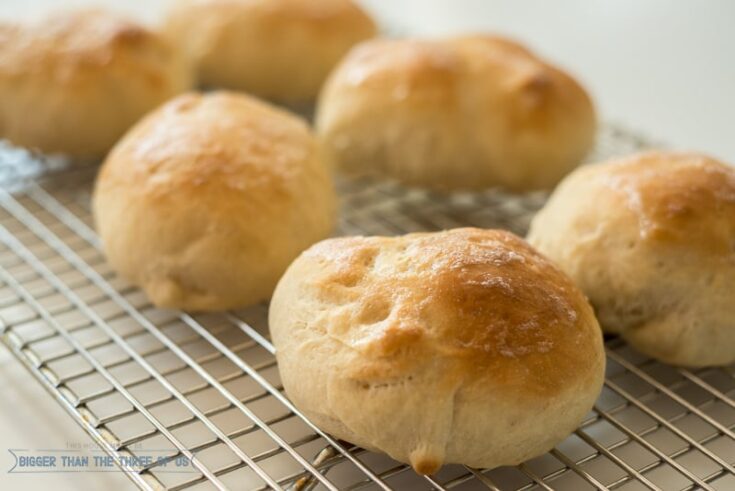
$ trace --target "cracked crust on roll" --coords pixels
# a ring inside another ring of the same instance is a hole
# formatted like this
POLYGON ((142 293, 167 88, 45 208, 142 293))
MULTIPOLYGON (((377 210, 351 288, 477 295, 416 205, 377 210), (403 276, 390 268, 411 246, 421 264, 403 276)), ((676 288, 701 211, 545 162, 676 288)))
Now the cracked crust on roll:
POLYGON ((600 392, 605 364, 601 334, 589 303, 568 278, 522 240, 508 232, 476 229, 458 229, 445 232, 414 234, 398 237, 355 237, 326 240, 303 252, 281 279, 271 304, 270 325, 284 387, 295 404, 326 431, 369 449, 380 450, 428 475, 445 463, 460 463, 476 467, 510 466, 545 452, 574 430, 600 392))

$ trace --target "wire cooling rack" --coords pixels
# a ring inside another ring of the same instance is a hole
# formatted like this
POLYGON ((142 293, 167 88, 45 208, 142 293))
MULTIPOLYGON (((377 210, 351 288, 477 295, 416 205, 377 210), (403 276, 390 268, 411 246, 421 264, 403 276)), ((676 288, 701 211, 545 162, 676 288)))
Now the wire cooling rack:
MULTIPOLYGON (((592 489, 735 490, 735 367, 686 370, 660 364, 636 353, 618 339, 607 340, 608 369, 603 393, 579 429, 550 453, 515 467, 481 470, 450 464, 431 477, 418 476, 407 466, 334 439, 318 429, 293 407, 282 391, 266 324, 267 305, 220 315, 193 315, 153 308, 142 293, 116 276, 106 264, 91 224, 90 191, 94 169, 58 170, 64 163, 44 160, 6 146, 0 149, 0 307, 2 341, 45 389, 141 489, 411 489, 576 490, 592 489), (140 466, 122 458, 153 453, 162 458, 140 466), (191 459, 186 472, 172 472, 166 464, 182 458, 191 459)), ((340 181, 343 202, 339 234, 393 234, 468 225, 505 228, 523 234, 534 211, 545 202, 543 193, 519 196, 498 192, 445 196, 367 180, 340 181)), ((626 132, 608 126, 601 131, 595 159, 628 153, 647 147, 646 142, 626 132)))

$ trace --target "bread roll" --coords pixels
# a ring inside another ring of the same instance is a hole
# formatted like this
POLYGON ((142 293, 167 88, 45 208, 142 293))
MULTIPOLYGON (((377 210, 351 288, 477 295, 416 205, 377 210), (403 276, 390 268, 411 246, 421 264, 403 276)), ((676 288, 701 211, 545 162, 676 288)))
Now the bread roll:
POLYGON ((604 328, 609 332, 620 334, 641 352, 667 363, 689 366, 723 365, 735 362, 735 169, 701 154, 652 152, 579 169, 562 182, 549 201, 533 221, 528 240, 570 275, 590 299, 604 328))
POLYGON ((440 40, 378 40, 365 42, 353 49, 329 78, 319 100, 316 125, 331 160, 336 166, 349 173, 389 176, 409 184, 442 189, 478 189, 499 186, 519 191, 550 188, 581 161, 593 144, 595 132, 595 115, 591 100, 579 84, 560 70, 544 62, 523 47, 511 41, 489 36, 474 36, 440 40))
POLYGON ((94 219, 109 262, 122 276, 143 288, 156 306, 198 311, 220 310, 245 306, 269 298, 281 274, 301 251, 329 234, 335 221, 335 195, 330 178, 308 126, 301 119, 246 96, 226 93, 211 93, 207 95, 187 94, 172 100, 137 124, 110 153, 97 178, 93 200, 94 219))
POLYGON ((412 234, 400 237, 354 237, 325 240, 306 251, 292 264, 277 286, 270 308, 270 328, 284 388, 295 405, 325 431, 371 450, 383 451, 399 461, 410 463, 417 472, 429 475, 445 463, 459 463, 475 467, 492 467, 516 464, 546 452, 573 431, 592 406, 602 387, 605 360, 601 333, 591 307, 573 282, 519 238, 503 230, 457 229, 444 232, 412 234))
POLYGON ((133 123, 147 112, 171 97, 189 88, 192 80, 191 68, 174 49, 157 34, 123 17, 104 11, 70 11, 51 15, 35 24, 7 26, 0 30, 0 138, 6 138, 14 144, 53 153, 63 153, 82 159, 102 157, 133 123))
POLYGON ((350 0, 180 0, 174 4, 167 22, 167 33, 185 47, 199 68, 200 81, 205 85, 246 91, 261 97, 287 103, 311 102, 315 98, 328 73, 353 44, 374 36, 377 28, 369 16, 350 0))

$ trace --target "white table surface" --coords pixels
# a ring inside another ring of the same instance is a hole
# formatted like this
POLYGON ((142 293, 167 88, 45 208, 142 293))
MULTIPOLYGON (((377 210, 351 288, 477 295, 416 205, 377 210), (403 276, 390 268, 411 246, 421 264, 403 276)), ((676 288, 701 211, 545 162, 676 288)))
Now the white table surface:
MULTIPOLYGON (((519 0, 502 2, 497 0, 364 0, 364 4, 387 24, 415 34, 438 35, 467 31, 489 31, 507 34, 525 42, 537 51, 579 77, 593 94, 603 119, 618 122, 677 148, 703 151, 735 164, 735 2, 727 0, 645 0, 519 0)), ((87 436, 4 349, 0 347, 0 489, 53 489, 59 491, 82 489, 133 489, 133 485, 119 473, 94 474, 90 473, 37 475, 7 474, 14 460, 6 448, 64 448, 69 444, 89 442, 87 436)), ((165 7, 167 0, 22 0, 0 0, 0 19, 30 18, 47 9, 71 5, 108 4, 154 23, 165 7)))

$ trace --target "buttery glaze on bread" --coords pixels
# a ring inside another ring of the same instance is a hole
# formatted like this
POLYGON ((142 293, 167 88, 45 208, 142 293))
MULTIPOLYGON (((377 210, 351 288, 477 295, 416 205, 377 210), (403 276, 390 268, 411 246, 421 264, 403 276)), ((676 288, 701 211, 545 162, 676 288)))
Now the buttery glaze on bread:
POLYGON ((180 0, 174 4, 167 22, 167 33, 185 47, 199 68, 200 79, 203 85, 242 90, 264 98, 290 103, 310 102, 315 99, 322 84, 330 71, 351 46, 376 34, 376 26, 369 16, 350 0, 180 0))
POLYGON ((605 364, 601 332, 589 303, 571 280, 517 236, 501 230, 457 229, 444 232, 412 234, 400 237, 354 237, 325 240, 313 246, 294 261, 276 288, 270 309, 270 326, 284 388, 295 405, 325 431, 368 449, 379 450, 425 474, 433 473, 444 463, 459 463, 480 468, 517 464, 547 451, 576 428, 600 392, 605 364))
POLYGON ((610 332, 619 333, 641 352, 668 363, 689 366, 723 365, 735 362, 735 169, 703 155, 688 153, 651 152, 580 169, 565 179, 533 222, 528 240, 565 270, 589 297, 604 328, 610 332))
POLYGON ((543 61, 520 45, 504 39, 488 36, 468 36, 443 40, 376 40, 363 43, 353 49, 329 78, 320 97, 316 124, 331 161, 342 170, 352 173, 390 176, 409 184, 445 189, 476 189, 501 186, 514 190, 550 188, 579 163, 593 144, 596 124, 592 102, 582 87, 568 75, 543 61))
POLYGON ((155 33, 123 17, 108 12, 91 10, 62 12, 51 15, 33 25, 12 25, 0 29, 0 136, 18 145, 53 153, 59 152, 83 159, 102 157, 133 123, 150 110, 171 97, 189 88, 191 84, 191 69, 176 50, 155 33))
POLYGON ((335 218, 335 195, 332 183, 307 124, 299 118, 242 94, 211 93, 183 95, 169 102, 137 124, 111 152, 97 178, 93 200, 95 222, 109 262, 124 277, 143 288, 155 305, 190 310, 221 310, 245 306, 269 298, 277 282, 289 264, 306 247, 330 234, 335 218))

